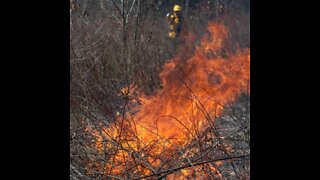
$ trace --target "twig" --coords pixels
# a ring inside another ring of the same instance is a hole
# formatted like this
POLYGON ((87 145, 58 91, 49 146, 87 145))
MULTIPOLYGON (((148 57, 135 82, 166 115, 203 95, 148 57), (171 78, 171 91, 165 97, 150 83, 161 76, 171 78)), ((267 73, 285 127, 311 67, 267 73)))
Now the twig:
MULTIPOLYGON (((166 176, 182 169, 188 168, 192 166, 189 164, 188 164, 186 165, 171 169, 156 173, 144 176, 137 178, 132 179, 135 180, 151 177, 154 176, 159 176, 161 174, 167 173, 166 174, 159 177, 158 179, 160 179, 166 176)), ((238 159, 247 157, 250 155, 242 155, 244 156, 230 157, 218 158, 216 159, 205 161, 193 164, 193 166, 196 166, 212 162, 225 160, 234 159, 238 159)))
POLYGON ((126 22, 128 22, 128 19, 129 15, 131 12, 136 1, 137 0, 134 0, 129 11, 128 12, 126 16, 126 22))

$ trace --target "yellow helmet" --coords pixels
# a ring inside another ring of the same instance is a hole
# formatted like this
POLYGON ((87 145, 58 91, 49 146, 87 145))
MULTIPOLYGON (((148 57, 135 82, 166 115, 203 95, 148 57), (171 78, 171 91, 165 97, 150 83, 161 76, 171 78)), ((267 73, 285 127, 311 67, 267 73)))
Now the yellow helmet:
POLYGON ((174 5, 173 10, 174 11, 181 11, 182 7, 181 9, 181 6, 177 5, 174 5))

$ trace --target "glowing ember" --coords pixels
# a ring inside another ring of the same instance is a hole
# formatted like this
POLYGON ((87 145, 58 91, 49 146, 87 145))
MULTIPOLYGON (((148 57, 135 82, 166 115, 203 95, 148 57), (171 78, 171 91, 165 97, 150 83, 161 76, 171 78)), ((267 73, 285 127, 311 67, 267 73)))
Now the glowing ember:
MULTIPOLYGON (((160 74, 163 86, 154 96, 149 97, 141 95, 140 99, 142 103, 137 113, 132 116, 128 114, 125 119, 120 118, 113 124, 101 133, 93 132, 97 139, 96 147, 102 155, 105 149, 109 152, 113 152, 113 158, 106 159, 105 167, 105 174, 114 175, 125 177, 127 171, 135 168, 134 172, 137 176, 151 174, 161 169, 165 169, 168 165, 162 167, 165 161, 173 157, 183 157, 184 153, 180 150, 197 136, 197 132, 202 131, 206 127, 213 123, 214 118, 221 115, 225 105, 236 100, 239 95, 244 91, 249 91, 250 53, 249 49, 238 51, 234 53, 221 51, 225 40, 228 34, 227 28, 221 23, 211 22, 208 27, 209 34, 202 38, 200 44, 196 48, 192 56, 184 60, 182 55, 171 60, 165 65, 162 73, 160 74), (101 143, 104 139, 108 139, 109 141, 105 148, 101 143)), ((169 179, 184 179, 184 177, 194 175, 201 176, 199 167, 194 168, 190 167, 181 171, 179 175, 170 175, 166 177, 169 179)), ((211 165, 207 165, 210 169, 220 176, 222 176, 217 169, 211 165)), ((128 89, 123 89, 123 93, 127 93, 128 89)), ((217 162, 217 165, 222 164, 222 162, 217 162)))

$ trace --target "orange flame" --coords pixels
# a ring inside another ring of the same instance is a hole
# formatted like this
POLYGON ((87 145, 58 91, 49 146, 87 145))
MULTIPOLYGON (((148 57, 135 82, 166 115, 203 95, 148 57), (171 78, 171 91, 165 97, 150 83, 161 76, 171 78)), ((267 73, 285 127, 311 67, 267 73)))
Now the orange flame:
MULTIPOLYGON (((192 139, 196 137, 198 132, 213 123, 215 117, 220 116, 225 105, 236 100, 239 95, 244 91, 249 91, 250 67, 250 49, 238 50, 235 53, 229 52, 227 56, 220 53, 224 46, 224 42, 228 35, 228 30, 223 23, 211 22, 208 27, 209 34, 205 35, 201 40, 191 57, 185 58, 181 55, 169 61, 165 66, 160 76, 164 87, 158 91, 154 96, 148 97, 144 95, 140 97, 142 104, 139 108, 139 111, 133 116, 128 115, 126 119, 122 120, 120 119, 108 128, 103 131, 103 136, 112 140, 117 148, 113 158, 107 160, 105 167, 105 173, 116 175, 122 175, 131 166, 135 165, 137 174, 151 174, 153 170, 162 165, 163 161, 171 156, 173 151, 175 152, 183 147, 192 139), (141 152, 137 155, 133 152, 141 152), (144 157, 147 153, 149 157, 144 157)), ((190 175, 190 171, 183 170, 181 177, 190 175)), ((101 142, 95 147, 102 152, 101 142)), ((96 137, 101 141, 101 135, 95 133, 96 137)), ((211 169, 216 171, 216 168, 210 166, 211 169)))

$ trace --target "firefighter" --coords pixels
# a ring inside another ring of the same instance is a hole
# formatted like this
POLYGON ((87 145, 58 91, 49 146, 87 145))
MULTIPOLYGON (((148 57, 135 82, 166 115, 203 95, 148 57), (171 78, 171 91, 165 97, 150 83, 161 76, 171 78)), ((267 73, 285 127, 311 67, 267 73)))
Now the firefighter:
POLYGON ((170 24, 170 28, 169 37, 173 39, 177 37, 180 33, 182 29, 182 25, 183 19, 181 12, 182 7, 178 5, 174 5, 173 9, 173 13, 168 13, 166 17, 170 24))

